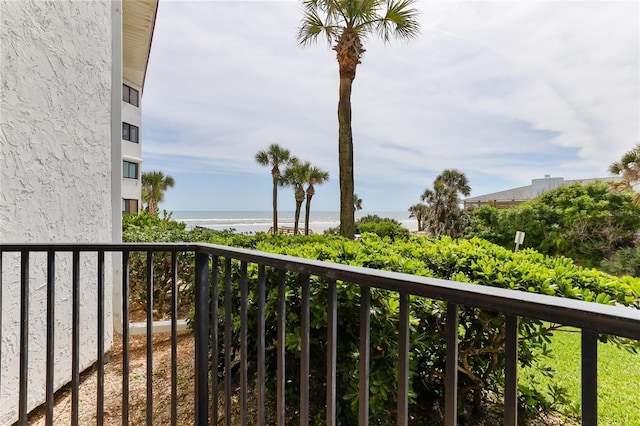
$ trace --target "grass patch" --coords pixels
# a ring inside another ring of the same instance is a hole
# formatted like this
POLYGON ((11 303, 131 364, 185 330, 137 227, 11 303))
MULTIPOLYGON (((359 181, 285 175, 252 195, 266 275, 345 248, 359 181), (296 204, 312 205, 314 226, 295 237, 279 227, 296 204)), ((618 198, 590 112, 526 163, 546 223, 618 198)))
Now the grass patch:
MULTIPOLYGON (((623 426, 640 426, 640 354, 635 354, 618 347, 613 344, 598 343, 598 424, 608 426, 618 425, 623 426)), ((581 390, 581 335, 579 331, 573 330, 555 332, 550 345, 554 357, 544 362, 557 372, 553 378, 549 378, 537 373, 532 369, 522 369, 521 376, 526 382, 526 375, 533 373, 538 381, 544 385, 559 385, 567 389, 569 402, 562 409, 567 412, 579 410, 581 390)))

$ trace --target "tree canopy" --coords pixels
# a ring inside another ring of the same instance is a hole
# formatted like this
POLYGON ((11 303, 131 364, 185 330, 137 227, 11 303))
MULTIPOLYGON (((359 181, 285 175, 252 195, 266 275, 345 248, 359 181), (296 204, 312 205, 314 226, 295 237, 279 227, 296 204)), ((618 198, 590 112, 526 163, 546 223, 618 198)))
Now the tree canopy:
POLYGON ((169 176, 165 176, 163 172, 159 171, 152 171, 148 172, 144 172, 141 177, 142 185, 141 197, 143 202, 147 203, 146 210, 152 215, 156 215, 158 211, 158 204, 164 200, 164 194, 167 189, 175 185, 175 181, 173 177, 169 176))

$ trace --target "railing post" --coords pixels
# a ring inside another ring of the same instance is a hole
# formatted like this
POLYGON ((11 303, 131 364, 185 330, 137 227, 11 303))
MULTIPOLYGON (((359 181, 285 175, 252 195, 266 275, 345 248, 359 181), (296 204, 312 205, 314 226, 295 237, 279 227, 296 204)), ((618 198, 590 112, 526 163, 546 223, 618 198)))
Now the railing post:
POLYGON ((359 345, 360 353, 359 382, 359 426, 367 426, 369 418, 369 391, 370 353, 370 313, 371 291, 370 287, 366 286, 361 286, 360 315, 360 341, 359 345))
POLYGON ((146 365, 146 393, 147 397, 146 404, 146 426, 153 426, 153 337, 153 306, 154 284, 154 277, 153 273, 154 269, 154 252, 150 250, 146 252, 146 365))
POLYGON ((285 426, 285 352, 286 305, 286 299, 285 286, 286 272, 279 269, 277 282, 278 286, 277 319, 277 408, 277 426, 285 426))
POLYGON ((200 252, 196 252, 195 295, 195 394, 195 420, 194 425, 198 426, 208 424, 208 359, 209 337, 208 323, 209 315, 209 293, 208 288, 209 266, 209 258, 208 254, 200 252))
POLYGON ((409 295, 405 293, 400 293, 399 298, 400 302, 399 319, 398 371, 398 389, 397 412, 397 426, 408 426, 408 403, 409 381, 409 295))
POLYGON ((257 285, 258 299, 257 316, 258 314, 257 329, 257 347, 258 351, 257 356, 257 425, 261 426, 265 425, 265 370, 265 311, 266 285, 265 266, 261 264, 258 267, 258 281, 257 285))
POLYGON ((590 330, 583 329, 581 342, 582 354, 582 426, 596 426, 598 421, 597 398, 597 391, 598 387, 597 380, 597 333, 590 330))
MULTIPOLYGON (((50 249, 47 253, 47 321, 46 326, 47 332, 46 343, 47 347, 46 364, 46 409, 45 426, 53 426, 54 398, 54 362, 55 346, 54 342, 55 332, 55 251, 50 249)), ((97 319, 100 320, 100 315, 97 319)), ((98 390, 101 388, 98 385, 98 390)))
POLYGON ((327 353, 327 379, 326 402, 326 419, 328 425, 336 425, 336 386, 337 370, 336 366, 337 352, 337 301, 336 280, 329 280, 328 287, 328 308, 327 353))
POLYGON ((517 350, 518 340, 518 317, 510 315, 506 315, 506 322, 505 347, 505 379, 504 422, 505 426, 517 426, 517 395, 518 391, 517 382, 517 368, 518 354, 517 350))
POLYGON ((447 303, 446 326, 446 344, 445 399, 445 426, 457 426, 457 394, 458 372, 458 308, 456 303, 447 303))
POLYGON ((27 410, 28 388, 28 363, 29 309, 29 256, 30 252, 25 250, 21 252, 21 276, 20 281, 21 291, 20 308, 20 344, 19 387, 19 425, 23 426, 27 426, 27 410))
POLYGON ((300 332, 301 340, 301 346, 300 385, 300 425, 309 425, 310 418, 309 405, 309 377, 310 371, 309 358, 310 342, 309 344, 310 334, 310 281, 308 275, 302 275, 300 278, 302 296, 301 305, 301 328, 300 332))

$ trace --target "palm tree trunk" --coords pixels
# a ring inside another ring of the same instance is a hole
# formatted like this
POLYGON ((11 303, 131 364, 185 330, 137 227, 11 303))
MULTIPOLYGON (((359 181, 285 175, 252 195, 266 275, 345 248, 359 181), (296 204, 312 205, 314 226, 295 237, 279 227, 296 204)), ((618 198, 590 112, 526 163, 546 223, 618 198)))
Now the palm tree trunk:
POLYGON ((298 235, 299 225, 299 221, 302 203, 305 198, 305 193, 301 185, 296 188, 295 195, 296 207, 295 216, 294 231, 294 235, 298 235))
POLYGON ((352 83, 355 76, 355 69, 353 73, 343 70, 341 64, 340 75, 339 100, 338 109, 339 133, 339 171, 340 193, 340 234, 345 237, 353 239, 355 232, 354 205, 353 147, 351 117, 351 97, 352 83))
POLYGON ((273 203, 273 233, 274 235, 278 233, 278 226, 277 205, 277 190, 278 178, 277 178, 274 173, 273 180, 273 193, 272 197, 273 203))
POLYGON ((294 221, 294 235, 298 235, 299 227, 299 220, 301 209, 302 201, 298 201, 296 200, 295 223, 294 221))
POLYGON ((305 235, 309 235, 309 230, 310 212, 310 208, 311 200, 313 196, 313 192, 309 192, 309 190, 307 190, 306 204, 305 219, 305 235))

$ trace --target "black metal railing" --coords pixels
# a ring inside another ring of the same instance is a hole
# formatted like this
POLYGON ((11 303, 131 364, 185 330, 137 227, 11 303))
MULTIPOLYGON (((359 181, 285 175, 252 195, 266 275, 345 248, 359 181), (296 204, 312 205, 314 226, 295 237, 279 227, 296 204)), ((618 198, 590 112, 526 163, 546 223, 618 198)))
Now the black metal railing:
MULTIPOLYGON (((56 306, 55 254, 72 252, 72 309, 71 424, 78 425, 81 307, 80 256, 96 255, 97 329, 96 365, 97 385, 95 420, 98 425, 104 424, 104 383, 105 253, 122 253, 122 292, 123 324, 129 323, 129 256, 135 252, 146 252, 147 301, 147 346, 146 421, 149 426, 154 421, 153 350, 153 253, 170 253, 172 269, 171 344, 171 423, 177 425, 177 311, 176 307, 178 256, 183 253, 195 254, 194 318, 195 364, 193 393, 196 425, 218 424, 219 414, 223 414, 225 424, 231 425, 232 365, 239 366, 240 381, 239 394, 240 417, 242 424, 265 424, 265 309, 266 267, 276 270, 278 295, 277 312, 277 354, 276 417, 278 425, 285 425, 285 332, 287 308, 285 298, 287 274, 298 274, 301 294, 300 397, 300 424, 310 424, 310 340, 310 276, 320 277, 328 281, 326 388, 326 423, 335 425, 338 399, 336 383, 337 316, 338 312, 336 287, 338 280, 360 288, 359 425, 367 425, 369 421, 370 288, 383 289, 399 293, 397 425, 407 425, 409 417, 409 296, 419 296, 446 302, 445 426, 457 425, 458 335, 458 306, 479 308, 503 314, 506 318, 504 424, 516 426, 517 422, 517 369, 518 317, 525 317, 576 327, 582 331, 582 424, 597 425, 597 340, 600 333, 640 340, 640 311, 635 309, 422 277, 214 245, 196 244, 0 244, 0 280, 2 279, 3 253, 19 252, 20 318, 20 350, 19 387, 10 391, 19 394, 18 424, 26 426, 28 419, 27 397, 29 390, 29 275, 32 253, 46 252, 46 338, 47 356, 46 361, 45 424, 53 424, 54 383, 53 379, 56 306), (248 419, 249 364, 247 345, 250 332, 255 334, 256 395, 255 419, 248 419), (248 279, 247 268, 249 264, 258 265, 258 279, 255 285, 257 330, 248 330, 248 279), (239 359, 232 359, 231 350, 224 350, 224 359, 220 359, 220 347, 232 347, 232 310, 239 311, 239 359), (220 384, 216 372, 219 364, 223 366, 225 395, 219 395, 220 384), (239 278, 235 282, 231 272, 231 262, 239 262, 239 278), (234 308, 231 295, 239 286, 239 303, 234 308), (220 299, 224 299, 224 318, 220 318, 220 299), (217 324, 224 324, 223 336, 219 335, 217 324)), ((125 325, 122 336, 122 425, 129 424, 129 332, 125 325)), ((0 301, 5 287, 11 284, 0 281, 0 301)), ((3 326, 2 318, 8 313, 0 314, 0 334, 3 326)))

